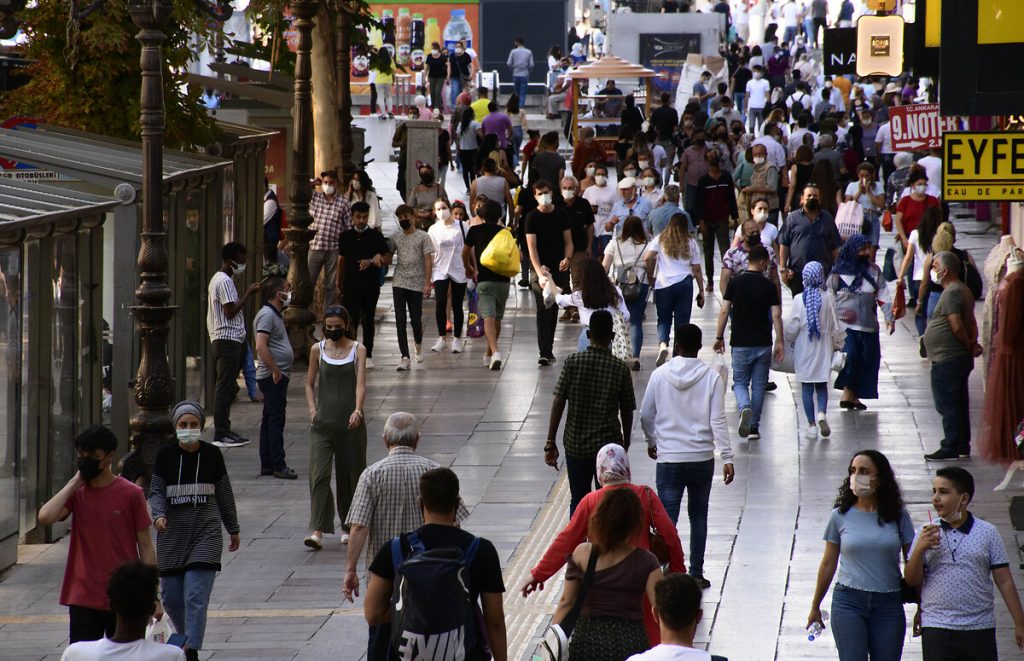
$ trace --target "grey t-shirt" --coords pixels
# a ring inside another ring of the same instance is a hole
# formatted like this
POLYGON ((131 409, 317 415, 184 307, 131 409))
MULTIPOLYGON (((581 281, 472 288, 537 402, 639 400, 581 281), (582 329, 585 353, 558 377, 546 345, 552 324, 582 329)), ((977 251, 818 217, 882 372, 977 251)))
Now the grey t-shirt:
POLYGON ((392 279, 393 287, 416 291, 422 291, 425 285, 424 277, 425 257, 435 252, 434 244, 427 233, 418 229, 409 234, 400 231, 388 239, 389 244, 397 264, 394 270, 392 279))
POLYGON ((967 323, 974 304, 970 290, 959 280, 944 289, 928 322, 923 339, 929 359, 932 363, 940 363, 958 359, 971 357, 971 352, 954 336, 949 319, 950 315, 959 315, 963 324, 967 323))
MULTIPOLYGON (((269 335, 268 346, 271 355, 277 366, 285 376, 289 376, 293 361, 293 350, 288 338, 286 327, 281 313, 270 304, 265 304, 256 314, 253 324, 255 334, 263 333, 269 335)), ((271 370, 257 357, 256 366, 256 378, 261 379, 271 376, 271 370)))
POLYGON ((852 506, 844 515, 836 507, 831 513, 823 539, 839 546, 840 560, 836 582, 847 587, 870 592, 895 592, 900 590, 900 571, 899 562, 902 546, 911 544, 914 539, 914 528, 908 513, 904 509, 898 522, 890 522, 879 525, 878 513, 859 510, 852 506))

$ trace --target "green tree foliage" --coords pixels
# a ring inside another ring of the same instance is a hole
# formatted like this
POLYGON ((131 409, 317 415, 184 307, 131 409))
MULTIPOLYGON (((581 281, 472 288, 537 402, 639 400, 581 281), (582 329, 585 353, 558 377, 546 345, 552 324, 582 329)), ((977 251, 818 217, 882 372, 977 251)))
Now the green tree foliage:
MULTIPOLYGON (((0 117, 28 115, 46 122, 118 138, 135 139, 139 138, 141 75, 139 61, 141 46, 135 39, 138 29, 133 25, 126 0, 109 0, 99 10, 78 22, 70 19, 71 5, 65 0, 38 0, 36 6, 20 12, 28 42, 24 48, 25 56, 35 61, 29 71, 32 77, 26 85, 0 98, 0 117)), ((166 111, 165 145, 172 147, 204 146, 214 140, 213 120, 208 116, 199 99, 202 90, 185 87, 187 66, 195 58, 193 33, 203 40, 210 39, 220 25, 199 13, 191 0, 175 0, 173 14, 165 30, 167 40, 164 45, 164 100, 166 111)))

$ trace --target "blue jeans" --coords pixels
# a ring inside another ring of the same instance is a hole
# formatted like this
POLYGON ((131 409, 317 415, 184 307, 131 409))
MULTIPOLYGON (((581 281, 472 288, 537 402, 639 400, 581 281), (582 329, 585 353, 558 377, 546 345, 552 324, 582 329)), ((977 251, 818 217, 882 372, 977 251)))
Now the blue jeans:
POLYGON ((687 185, 685 185, 684 202, 684 210, 689 214, 691 218, 695 217, 695 208, 697 197, 697 192, 698 190, 696 186, 687 185))
POLYGON ((603 256, 606 249, 612 238, 611 233, 593 237, 593 242, 592 255, 599 255, 603 256))
MULTIPOLYGON (((596 450, 594 455, 582 458, 569 456, 566 452, 565 460, 570 490, 569 516, 571 518, 581 500, 592 490, 601 488, 596 472, 596 450)), ((622 443, 621 439, 611 439, 607 442, 622 443)))
POLYGON ((816 394, 818 411, 823 413, 827 411, 828 391, 828 385, 825 381, 818 383, 801 383, 801 390, 802 402, 806 417, 810 425, 815 424, 815 414, 814 402, 816 394))
POLYGON ((246 341, 242 343, 244 347, 242 361, 242 371, 250 400, 255 400, 259 391, 256 377, 256 373, 252 351, 250 343, 246 341))
POLYGON ((189 569, 180 574, 161 577, 161 596, 164 608, 178 632, 186 634, 188 638, 188 646, 193 649, 202 649, 207 619, 208 606, 217 571, 210 569, 189 569))
POLYGON ((799 29, 797 26, 789 26, 784 29, 783 41, 788 44, 792 44, 794 40, 798 33, 799 29))
POLYGON ((752 427, 759 425, 767 383, 771 357, 771 347, 732 347, 733 389, 737 404, 740 409, 751 407, 752 414, 750 423, 752 427))
POLYGON ((665 288, 655 289, 654 296, 657 315, 657 326, 659 342, 668 343, 673 325, 687 324, 690 320, 692 307, 694 281, 692 276, 688 276, 683 280, 665 288))
POLYGON ((514 126, 513 129, 512 141, 513 155, 513 167, 518 166, 521 148, 524 138, 524 134, 522 126, 514 126))
POLYGON ((457 76, 452 76, 450 80, 450 105, 454 108, 456 105, 456 100, 462 89, 462 80, 457 76))
POLYGON ((932 363, 931 370, 931 386, 935 408, 941 414, 944 437, 941 444, 943 450, 957 452, 961 454, 969 454, 971 440, 968 379, 975 360, 970 355, 958 357, 948 361, 932 363))
POLYGON ((924 302, 919 301, 915 313, 915 326, 919 336, 923 337, 925 331, 927 326, 927 321, 931 316, 941 295, 941 292, 929 292, 928 300, 924 302))
POLYGON ((739 113, 742 115, 744 114, 744 110, 745 92, 737 92, 739 91, 733 93, 734 104, 737 111, 739 113))
POLYGON ((285 423, 288 385, 290 380, 288 376, 283 375, 279 383, 274 383, 272 376, 259 379, 258 383, 264 397, 260 434, 260 442, 259 451, 261 467, 261 473, 271 473, 275 471, 282 471, 287 468, 285 457, 283 434, 285 423))
POLYGON ((841 661, 893 661, 897 661, 901 658, 906 628, 906 619, 900 592, 868 592, 836 584, 833 589, 831 618, 833 634, 841 661))
POLYGON ((629 324, 630 326, 630 338, 632 350, 632 354, 634 358, 639 358, 644 339, 643 328, 643 318, 646 306, 649 285, 642 283, 639 298, 626 302, 626 306, 630 316, 629 324))
POLYGON ((656 464, 656 486, 660 500, 673 524, 678 523, 681 501, 685 491, 688 487, 687 511, 690 527, 689 573, 693 576, 703 576, 703 566, 707 535, 707 527, 709 500, 715 470, 715 459, 710 459, 706 461, 656 464))
POLYGON ((529 80, 528 76, 513 76, 513 84, 514 90, 519 99, 520 108, 525 108, 526 104, 526 98, 528 90, 528 84, 529 80))

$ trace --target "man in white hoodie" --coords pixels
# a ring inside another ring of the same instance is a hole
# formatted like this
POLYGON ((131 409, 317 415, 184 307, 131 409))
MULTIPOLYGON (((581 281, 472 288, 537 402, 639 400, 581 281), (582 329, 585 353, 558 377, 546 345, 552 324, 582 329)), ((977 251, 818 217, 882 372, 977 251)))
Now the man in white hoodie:
POLYGON ((673 358, 654 371, 647 386, 641 409, 641 423, 648 446, 648 455, 657 461, 656 485, 660 499, 673 523, 677 523, 683 494, 688 489, 687 511, 691 528, 689 572, 705 590, 711 585, 703 576, 703 564, 707 535, 708 506, 715 465, 715 448, 719 450, 723 464, 723 480, 728 486, 734 479, 733 453, 724 408, 726 378, 697 357, 701 347, 702 333, 695 324, 679 324, 675 330, 673 358))

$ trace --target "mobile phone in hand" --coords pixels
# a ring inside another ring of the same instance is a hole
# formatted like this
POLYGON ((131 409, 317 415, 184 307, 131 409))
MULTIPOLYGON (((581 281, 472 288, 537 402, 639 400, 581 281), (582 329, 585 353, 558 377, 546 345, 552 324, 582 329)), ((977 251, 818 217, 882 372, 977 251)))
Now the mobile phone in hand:
POLYGON ((172 645, 184 649, 185 646, 188 640, 188 636, 183 633, 174 633, 169 636, 167 643, 168 645, 172 645))

